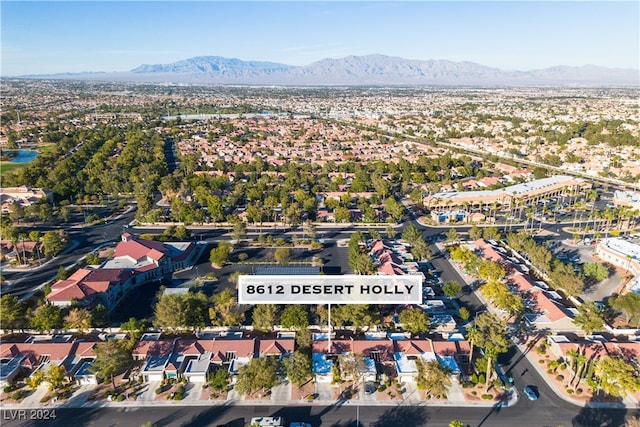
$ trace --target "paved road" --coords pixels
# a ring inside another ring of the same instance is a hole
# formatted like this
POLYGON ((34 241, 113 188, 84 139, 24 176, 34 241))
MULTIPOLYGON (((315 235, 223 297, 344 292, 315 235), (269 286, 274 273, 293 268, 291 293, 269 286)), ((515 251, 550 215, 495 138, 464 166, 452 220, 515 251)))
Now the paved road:
MULTIPOLYGON (((57 426, 64 427, 87 426, 140 426, 148 421, 157 426, 246 426, 252 416, 282 416, 287 423, 294 421, 305 421, 315 427, 320 426, 344 427, 351 426, 395 427, 446 426, 452 419, 459 419, 473 427, 511 427, 572 426, 579 427, 606 426, 617 427, 623 425, 627 413, 623 410, 592 410, 576 407, 561 401, 522 401, 512 408, 440 407, 413 405, 392 407, 386 406, 358 406, 353 405, 333 406, 237 406, 229 405, 207 406, 164 406, 150 407, 62 409, 56 410, 56 420, 17 420, 18 413, 2 412, 2 426, 57 426)), ((27 411, 26 417, 35 416, 27 411)))

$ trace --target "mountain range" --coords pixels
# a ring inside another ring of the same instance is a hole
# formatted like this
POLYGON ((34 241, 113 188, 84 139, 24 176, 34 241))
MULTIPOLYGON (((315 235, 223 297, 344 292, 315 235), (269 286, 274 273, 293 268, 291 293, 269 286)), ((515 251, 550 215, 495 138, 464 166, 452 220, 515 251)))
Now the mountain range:
POLYGON ((560 66, 528 71, 507 71, 470 62, 457 62, 445 60, 415 60, 375 54, 363 56, 349 56, 337 59, 325 59, 303 66, 296 66, 271 62, 251 61, 215 56, 200 56, 166 64, 145 64, 127 72, 95 73, 69 73, 53 75, 23 76, 27 77, 94 80, 213 84, 267 85, 390 85, 408 86, 417 85, 455 86, 460 85, 505 85, 516 86, 539 85, 619 86, 640 86, 640 70, 634 69, 608 68, 592 65, 578 67, 560 66))

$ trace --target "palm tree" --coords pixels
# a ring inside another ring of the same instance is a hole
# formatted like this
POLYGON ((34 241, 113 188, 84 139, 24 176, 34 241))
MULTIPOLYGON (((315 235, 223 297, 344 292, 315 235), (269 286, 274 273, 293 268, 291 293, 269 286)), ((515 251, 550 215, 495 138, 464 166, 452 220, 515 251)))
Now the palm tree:
POLYGON ((473 357, 474 345, 479 341, 480 337, 480 332, 476 327, 472 327, 467 329, 467 341, 468 339, 470 345, 469 364, 469 373, 472 365, 473 357))

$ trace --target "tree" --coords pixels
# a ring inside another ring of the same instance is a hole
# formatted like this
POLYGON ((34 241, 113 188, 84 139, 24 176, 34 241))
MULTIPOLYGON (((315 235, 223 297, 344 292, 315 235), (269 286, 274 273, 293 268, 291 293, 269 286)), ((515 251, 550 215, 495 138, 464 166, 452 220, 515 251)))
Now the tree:
POLYGON ((599 307, 593 301, 588 301, 577 307, 578 313, 573 319, 573 322, 583 330, 588 335, 595 331, 598 331, 602 329, 604 325, 604 319, 603 314, 599 307))
POLYGON ((36 230, 34 230, 29 232, 29 240, 33 242, 38 242, 40 239, 40 231, 36 230))
POLYGON ((206 295, 202 292, 190 292, 186 294, 185 301, 187 308, 187 316, 186 323, 187 327, 197 330, 204 328, 208 323, 209 318, 208 315, 208 300, 206 295))
POLYGON ((166 328, 176 330, 187 328, 200 329, 206 325, 207 315, 207 297, 201 292, 196 293, 178 294, 166 294, 161 296, 156 304, 155 313, 154 325, 161 328, 166 328))
POLYGON ((289 329, 296 329, 301 330, 306 329, 309 325, 308 313, 306 306, 298 304, 290 304, 285 307, 282 313, 280 321, 282 327, 289 329))
POLYGON ((182 295, 176 294, 165 294, 160 297, 157 302, 155 307, 153 324, 157 327, 177 330, 186 326, 187 308, 182 295))
POLYGON ((463 421, 459 420, 453 420, 449 422, 449 426, 447 427, 466 427, 466 425, 463 421))
POLYGON ((94 351, 96 358, 89 366, 89 370, 99 378, 104 381, 110 379, 112 385, 115 390, 115 376, 123 372, 130 367, 133 362, 131 355, 124 342, 120 340, 111 339, 101 343, 96 344, 94 351))
POLYGON ((239 369, 237 381, 235 385, 235 390, 241 395, 246 395, 250 396, 259 391, 267 391, 278 384, 277 372, 279 367, 278 359, 274 357, 262 357, 260 358, 254 358, 247 364, 240 367, 239 369))
POLYGON ((77 329, 81 333, 91 328, 92 320, 91 313, 86 310, 82 308, 72 308, 69 312, 64 318, 64 323, 66 328, 73 329, 77 329))
POLYGON ((458 315, 460 318, 461 319, 466 322, 469 318, 470 317, 470 313, 468 309, 466 307, 462 306, 463 307, 460 307, 458 315))
POLYGON ((489 259, 481 259, 478 263, 477 273, 481 278, 487 281, 498 281, 502 279, 506 274, 505 268, 498 263, 489 259))
POLYGON ((59 390, 64 387, 64 386, 67 381, 66 374, 66 370, 63 364, 58 365, 51 363, 45 376, 45 380, 49 383, 49 387, 51 391, 59 390))
POLYGON ((12 331, 15 329, 20 329, 24 328, 26 321, 26 310, 24 304, 19 301, 18 297, 5 293, 0 298, 0 323, 3 329, 12 331))
POLYGON ((176 238, 176 239, 183 240, 187 239, 190 235, 190 231, 183 225, 178 225, 180 226, 177 226, 172 236, 176 238))
POLYGON ((316 227, 315 226, 311 220, 306 220, 303 224, 303 233, 306 237, 308 235, 311 239, 315 238, 317 233, 316 231, 316 227))
POLYGON ((397 234, 396 230, 390 225, 388 225, 385 230, 386 237, 390 240, 392 240, 396 238, 397 234))
POLYGON ((42 243, 45 256, 50 257, 54 257, 62 251, 66 245, 66 236, 62 230, 55 231, 49 231, 45 232, 42 238, 42 243))
POLYGON ((30 376, 26 379, 26 383, 29 388, 33 390, 37 389, 44 380, 45 378, 45 373, 42 369, 38 369, 30 376))
POLYGON ((120 325, 120 330, 128 333, 131 340, 134 341, 138 340, 143 334, 146 329, 147 329, 148 325, 147 321, 143 319, 139 320, 134 317, 130 317, 128 321, 125 322, 120 325))
POLYGON ((356 274, 365 275, 371 275, 375 273, 376 267, 373 261, 369 255, 365 253, 359 253, 349 258, 349 263, 351 267, 352 267, 356 274))
POLYGON ((413 334, 419 335, 429 331, 430 321, 429 315, 419 308, 411 307, 401 311, 399 315, 399 321, 402 325, 403 329, 413 334))
POLYGON ((476 326, 467 328, 467 335, 466 337, 470 345, 469 362, 469 367, 473 366, 473 360, 474 346, 478 344, 481 339, 480 335, 480 331, 476 326))
POLYGON ((582 271, 585 277, 594 281, 599 282, 605 279, 609 276, 609 272, 607 268, 603 265, 598 263, 585 263, 582 267, 582 271))
POLYGON ((284 362, 288 379, 299 388, 312 376, 312 368, 311 361, 308 355, 300 351, 295 351, 293 355, 285 359, 284 362))
POLYGON ((418 372, 416 378, 417 387, 426 391, 424 392, 437 396, 447 396, 448 387, 450 387, 452 383, 450 374, 447 370, 443 368, 437 360, 426 362, 419 357, 416 361, 416 365, 418 372))
POLYGON ((476 240, 482 237, 482 229, 481 229, 475 224, 469 229, 468 234, 470 239, 475 240, 476 240))
POLYGON ((452 298, 454 298, 457 296, 461 289, 461 287, 459 283, 455 281, 447 281, 442 288, 445 296, 452 298))
POLYGON ((345 223, 350 221, 350 210, 344 207, 337 207, 334 211, 334 221, 340 223, 345 223))
POLYGON ((225 241, 220 241, 217 247, 211 250, 209 259, 212 264, 218 267, 222 267, 227 261, 232 249, 231 245, 225 241))
POLYGON ((619 311, 624 315, 626 322, 640 327, 640 294, 635 292, 628 292, 624 294, 610 299, 608 303, 615 310, 619 311))
POLYGON ((51 304, 43 304, 35 310, 31 319, 31 327, 40 332, 49 331, 62 328, 63 324, 63 314, 60 308, 51 304))
POLYGON ((233 229, 232 231, 235 242, 239 242, 246 237, 247 229, 246 223, 238 219, 238 220, 234 221, 233 224, 233 229))
POLYGON ((497 228, 493 226, 489 226, 491 227, 485 227, 483 230, 483 238, 487 240, 499 240, 501 237, 501 235, 497 228))
POLYGON ((212 296, 213 307, 209 307, 209 318, 214 325, 223 326, 240 326, 246 317, 236 302, 236 296, 234 291, 228 288, 227 288, 212 296))
POLYGON ((510 344, 506 334, 507 329, 507 325, 505 321, 494 314, 489 312, 485 312, 476 317, 475 322, 478 333, 476 345, 484 349, 485 356, 487 363, 486 388, 488 389, 492 375, 493 363, 499 354, 506 352, 510 344))
POLYGON ((398 221, 402 218, 404 211, 404 206, 396 201, 393 197, 388 197, 385 202, 385 211, 390 215, 393 220, 398 221))
POLYGON ((221 392, 227 389, 229 385, 230 375, 229 371, 226 369, 218 369, 210 375, 209 385, 214 391, 221 392))
POLYGON ((252 319, 252 323, 254 330, 266 332, 273 330, 273 326, 277 324, 278 307, 274 304, 258 304, 253 308, 252 319))
POLYGON ((455 228, 451 227, 446 233, 446 242, 450 244, 457 244, 460 240, 459 234, 455 228))
POLYGON ((68 275, 70 275, 68 271, 64 266, 60 265, 57 271, 56 280, 64 280, 70 276, 68 275))
POLYGON ((596 360, 593 373, 599 382, 599 387, 606 393, 615 397, 624 398, 628 393, 632 393, 640 389, 640 380, 637 376, 634 366, 621 358, 606 356, 596 360))
POLYGON ((274 255, 274 259, 277 263, 282 264, 287 264, 293 255, 293 251, 291 248, 287 247, 281 247, 277 249, 276 248, 274 255))
POLYGON ((93 326, 103 328, 101 327, 106 327, 109 322, 109 313, 105 306, 101 303, 94 307, 91 311, 93 322, 93 326))

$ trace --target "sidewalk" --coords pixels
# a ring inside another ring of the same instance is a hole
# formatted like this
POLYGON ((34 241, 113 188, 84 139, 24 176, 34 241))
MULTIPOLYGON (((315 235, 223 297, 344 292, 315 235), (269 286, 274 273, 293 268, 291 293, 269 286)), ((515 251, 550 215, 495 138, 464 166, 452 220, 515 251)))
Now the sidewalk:
POLYGON ((127 400, 120 402, 102 399, 91 401, 87 400, 95 386, 89 385, 82 386, 67 400, 56 402, 40 403, 40 399, 47 393, 47 386, 41 386, 36 392, 19 403, 11 403, 3 402, 2 409, 69 408, 89 408, 112 407, 118 408, 137 407, 178 406, 222 406, 226 405, 249 406, 281 405, 324 406, 342 405, 353 406, 387 406, 392 407, 404 405, 471 407, 513 406, 517 403, 518 397, 517 393, 509 393, 509 399, 503 402, 487 401, 470 402, 465 399, 459 384, 455 381, 449 391, 449 397, 447 401, 438 400, 430 401, 421 399, 422 392, 416 388, 416 383, 403 383, 403 400, 378 400, 374 394, 365 396, 362 390, 355 398, 349 399, 333 398, 332 385, 327 383, 322 383, 315 390, 319 394, 318 398, 312 401, 304 399, 298 400, 292 400, 292 383, 280 384, 273 389, 270 398, 258 400, 247 399, 243 396, 239 396, 234 389, 230 390, 226 400, 217 401, 206 399, 201 399, 202 388, 201 384, 187 385, 187 392, 184 399, 180 401, 168 400, 155 400, 155 389, 159 383, 149 383, 146 390, 135 401, 127 400))

